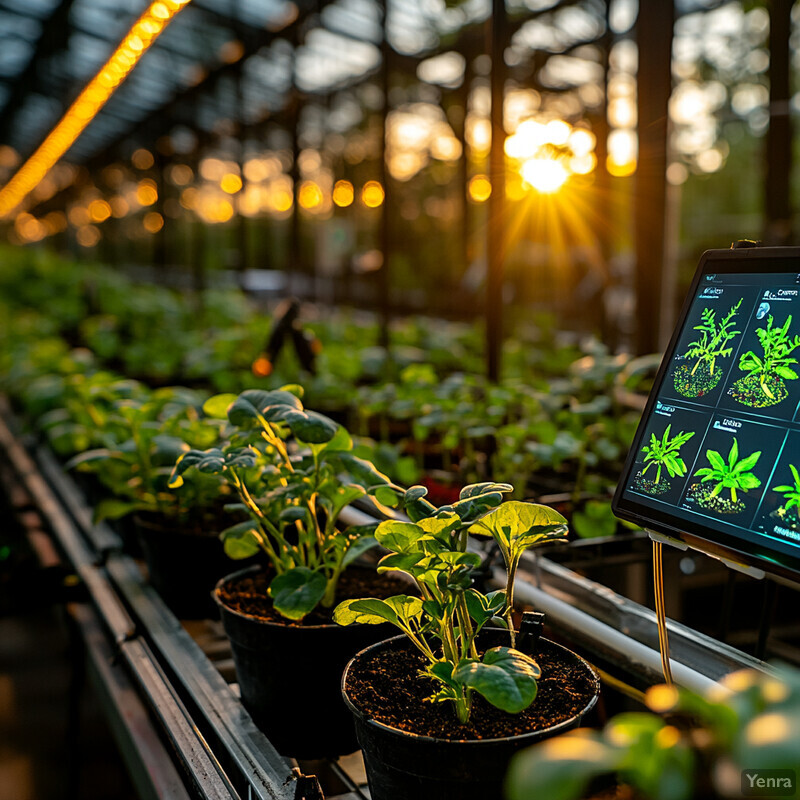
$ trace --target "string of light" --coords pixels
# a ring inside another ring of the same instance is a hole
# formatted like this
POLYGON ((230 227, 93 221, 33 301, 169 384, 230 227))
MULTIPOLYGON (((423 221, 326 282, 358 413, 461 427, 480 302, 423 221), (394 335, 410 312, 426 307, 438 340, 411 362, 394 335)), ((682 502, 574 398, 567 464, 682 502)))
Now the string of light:
POLYGON ((142 14, 108 60, 84 89, 42 143, 0 191, 0 219, 10 214, 47 174, 80 135, 131 71, 142 56, 172 19, 191 0, 155 0, 142 14))

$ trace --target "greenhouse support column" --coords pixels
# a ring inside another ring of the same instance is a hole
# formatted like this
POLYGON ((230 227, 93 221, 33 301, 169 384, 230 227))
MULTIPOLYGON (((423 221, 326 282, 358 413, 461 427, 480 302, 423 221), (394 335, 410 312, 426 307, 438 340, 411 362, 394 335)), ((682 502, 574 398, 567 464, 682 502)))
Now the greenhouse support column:
POLYGON ((237 64, 235 77, 236 97, 236 116, 238 139, 238 162, 241 184, 240 190, 232 196, 231 201, 234 206, 235 214, 237 248, 238 252, 236 265, 240 287, 244 282, 244 273, 250 266, 250 261, 248 243, 248 219, 242 211, 244 197, 247 186, 247 179, 245 173, 247 128, 246 129, 243 67, 244 59, 237 64))
POLYGON ((791 58, 790 45, 792 0, 772 0, 769 4, 770 15, 769 40, 770 65, 769 70, 769 100, 770 120, 765 142, 765 224, 763 238, 766 245, 785 245, 791 243, 791 221, 790 178, 792 171, 792 129, 790 115, 790 66, 791 58))
POLYGON ((470 235, 472 228, 470 221, 470 204, 468 199, 469 185, 469 169, 468 146, 466 138, 466 125, 472 74, 472 63, 475 55, 471 52, 467 54, 462 85, 456 94, 456 108, 460 110, 460 117, 453 126, 455 135, 461 146, 461 154, 458 161, 458 181, 460 208, 460 241, 459 256, 455 270, 450 276, 454 286, 460 286, 469 267, 470 249, 470 235))
MULTIPOLYGON (((206 249, 208 245, 206 223, 192 211, 188 211, 186 216, 188 223, 187 237, 188 235, 187 249, 192 267, 192 283, 197 305, 202 309, 203 301, 203 295, 206 289, 206 249)), ((203 155, 204 140, 201 138, 198 142, 195 157, 192 165, 195 175, 198 174, 203 155)))
POLYGON ((157 189, 157 200, 152 210, 161 216, 162 225, 153 235, 153 266, 160 281, 166 279, 166 271, 168 266, 166 236, 165 194, 167 183, 165 179, 165 172, 167 164, 166 157, 156 147, 154 165, 154 172, 157 189))
POLYGON ((497 381, 501 373, 501 351, 503 336, 502 321, 503 317, 502 296, 504 265, 504 232, 505 158, 504 149, 505 137, 503 107, 504 103, 505 67, 504 61, 506 17, 505 0, 492 0, 492 9, 490 41, 491 65, 491 138, 490 161, 491 192, 488 202, 486 316, 487 373, 489 380, 497 381))
POLYGON ((380 325, 379 342, 388 352, 390 336, 389 329, 391 313, 390 296, 391 230, 391 218, 390 211, 392 203, 391 190, 391 178, 387 163, 389 155, 387 151, 387 122, 389 113, 390 73, 390 45, 388 39, 388 0, 381 0, 382 28, 381 53, 382 57, 381 80, 382 97, 379 166, 380 179, 384 190, 384 201, 381 209, 380 228, 380 248, 382 255, 382 262, 378 275, 378 283, 380 315, 380 325))
POLYGON ((638 115, 639 161, 635 181, 634 197, 636 325, 636 351, 641 354, 655 352, 659 349, 659 325, 663 287, 666 281, 664 247, 665 243, 666 177, 668 134, 668 103, 671 91, 671 56, 674 20, 674 5, 672 1, 640 3, 637 27, 637 39, 639 56, 638 79, 638 115))
MULTIPOLYGON (((596 158, 595 181, 595 216, 596 220, 595 233, 606 273, 606 287, 613 286, 614 278, 611 273, 612 233, 614 229, 612 187, 607 161, 610 126, 608 120, 608 96, 610 57, 610 52, 614 42, 614 36, 610 24, 610 10, 611 0, 604 0, 604 34, 600 42, 603 102, 599 112, 591 124, 596 138, 595 154, 596 158)), ((604 292, 599 301, 604 304, 601 315, 601 325, 600 330, 601 340, 614 352, 618 348, 619 334, 619 318, 614 310, 609 311, 604 292)))

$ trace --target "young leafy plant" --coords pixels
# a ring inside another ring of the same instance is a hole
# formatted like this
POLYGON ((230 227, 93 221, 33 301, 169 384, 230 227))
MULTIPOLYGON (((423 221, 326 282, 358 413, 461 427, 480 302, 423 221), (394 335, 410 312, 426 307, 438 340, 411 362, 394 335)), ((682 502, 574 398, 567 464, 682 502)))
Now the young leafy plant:
POLYGON ((437 509, 425 499, 425 487, 413 487, 405 492, 404 505, 411 522, 391 520, 380 523, 374 537, 389 552, 379 563, 378 572, 399 571, 411 577, 419 588, 420 598, 401 595, 382 600, 366 599, 348 600, 338 605, 333 618, 340 624, 390 622, 400 629, 423 655, 428 664, 422 674, 434 680, 437 688, 430 701, 453 703, 460 723, 468 722, 474 691, 505 712, 518 713, 533 703, 541 670, 533 658, 515 649, 512 611, 514 574, 523 550, 537 543, 566 534, 566 520, 554 510, 534 504, 511 501, 502 503, 503 494, 512 490, 509 484, 482 483, 464 487, 457 502, 437 509), (509 574, 507 588, 484 594, 472 587, 472 573, 482 563, 479 554, 467 551, 467 532, 477 532, 494 536, 505 558, 509 574), (510 630, 511 647, 494 647, 481 654, 476 645, 477 634, 492 620, 503 622, 510 630))
POLYGON ((787 511, 792 508, 800 509, 800 474, 797 469, 793 464, 789 464, 794 481, 794 485, 781 485, 773 487, 773 491, 781 493, 785 501, 783 508, 787 511))
POLYGON ((716 318, 716 313, 713 309, 707 308, 703 309, 701 316, 701 323, 693 328, 700 331, 700 337, 689 345, 685 356, 697 360, 690 374, 695 374, 699 366, 703 363, 707 365, 709 374, 713 375, 717 358, 731 356, 732 348, 727 344, 741 332, 734 329, 734 317, 738 312, 742 302, 742 297, 738 302, 733 306, 717 325, 716 318))
POLYGON ((218 442, 221 426, 216 420, 200 419, 195 407, 199 399, 192 390, 179 387, 168 387, 151 391, 132 381, 117 381, 107 386, 99 385, 108 401, 107 411, 93 396, 93 403, 86 406, 107 445, 81 452, 68 461, 66 467, 94 473, 111 494, 95 506, 94 521, 120 518, 136 512, 149 512, 168 517, 173 522, 182 523, 197 519, 214 505, 220 495, 220 481, 207 474, 193 484, 192 490, 179 497, 168 491, 167 481, 176 458, 187 445, 185 440, 196 446, 208 446, 218 442))
POLYGON ((756 329, 756 334, 763 351, 761 357, 751 350, 740 356, 739 369, 747 372, 749 376, 758 376, 760 388, 769 399, 775 400, 774 390, 769 385, 769 377, 792 380, 797 379, 799 375, 789 365, 797 363, 797 359, 790 356, 800 345, 800 335, 789 337, 789 329, 793 316, 788 316, 783 326, 774 328, 773 316, 769 315, 766 327, 756 329))
POLYGON ((655 484, 659 483, 661 479, 662 468, 666 468, 670 477, 683 477, 687 470, 685 462, 679 455, 681 447, 696 434, 692 431, 688 432, 681 431, 673 437, 669 436, 671 429, 671 424, 666 427, 661 439, 657 438, 655 433, 651 433, 650 443, 641 449, 645 455, 644 462, 646 466, 642 471, 643 477, 652 466, 657 466, 655 484))
POLYGON ((248 519, 222 532, 226 554, 237 560, 265 552, 276 574, 268 589, 275 609, 286 618, 299 621, 317 606, 332 607, 339 578, 344 568, 375 544, 374 525, 337 528, 340 512, 352 501, 369 493, 385 504, 395 506, 403 490, 397 489, 369 462, 352 454, 352 440, 347 431, 329 418, 302 408, 300 386, 290 386, 274 391, 248 390, 238 395, 218 395, 207 400, 203 408, 211 417, 225 417, 235 430, 226 444, 206 451, 188 450, 177 460, 169 484, 174 490, 182 485, 187 474, 219 474, 241 499, 236 508, 247 513, 248 519))
POLYGON ((711 466, 702 468, 696 471, 694 475, 702 478, 701 484, 712 480, 717 481, 711 492, 710 497, 716 497, 725 488, 730 490, 731 500, 734 504, 738 502, 737 491, 746 492, 751 489, 758 488, 761 484, 760 479, 750 471, 757 464, 762 451, 757 451, 740 460, 737 440, 735 437, 726 462, 716 450, 706 450, 706 456, 711 466))

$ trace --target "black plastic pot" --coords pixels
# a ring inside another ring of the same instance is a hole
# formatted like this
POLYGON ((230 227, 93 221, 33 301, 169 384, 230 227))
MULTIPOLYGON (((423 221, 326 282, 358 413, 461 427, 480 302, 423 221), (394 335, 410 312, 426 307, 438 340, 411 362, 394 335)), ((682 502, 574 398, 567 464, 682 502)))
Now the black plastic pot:
POLYGON ((227 636, 230 640, 243 704, 279 752, 296 758, 313 759, 345 755, 358 749, 350 714, 341 697, 340 685, 343 669, 358 651, 390 634, 389 625, 354 625, 343 627, 333 624, 300 626, 268 621, 244 614, 230 608, 221 601, 219 588, 257 571, 256 567, 238 571, 218 582, 214 595, 227 636))
POLYGON ((218 618, 217 608, 211 597, 211 593, 218 580, 231 570, 231 560, 225 555, 222 543, 216 535, 207 535, 181 529, 165 524, 165 518, 136 515, 134 519, 137 537, 148 569, 149 581, 176 616, 185 619, 218 618))
POLYGON ((503 796, 503 780, 511 757, 518 751, 544 739, 578 726, 583 718, 594 706, 599 696, 599 678, 592 667, 573 652, 548 640, 540 639, 540 645, 556 650, 566 660, 580 665, 591 678, 595 690, 580 713, 551 727, 520 735, 503 738, 475 740, 452 740, 420 735, 396 729, 371 719, 353 703, 346 690, 347 676, 353 662, 379 649, 391 648, 398 649, 408 646, 406 636, 398 636, 365 649, 348 665, 342 680, 342 694, 354 717, 357 737, 363 752, 372 800, 500 800, 503 796))

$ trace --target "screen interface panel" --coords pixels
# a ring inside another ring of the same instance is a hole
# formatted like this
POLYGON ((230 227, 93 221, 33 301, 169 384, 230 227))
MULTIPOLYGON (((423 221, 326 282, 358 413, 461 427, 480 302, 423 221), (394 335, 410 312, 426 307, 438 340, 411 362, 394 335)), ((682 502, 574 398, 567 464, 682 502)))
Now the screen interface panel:
POLYGON ((680 328, 667 355, 668 360, 636 438, 617 501, 640 516, 657 520, 676 530, 692 533, 757 557, 797 566, 800 561, 800 276, 800 259, 763 259, 744 273, 725 263, 706 260, 680 328))

